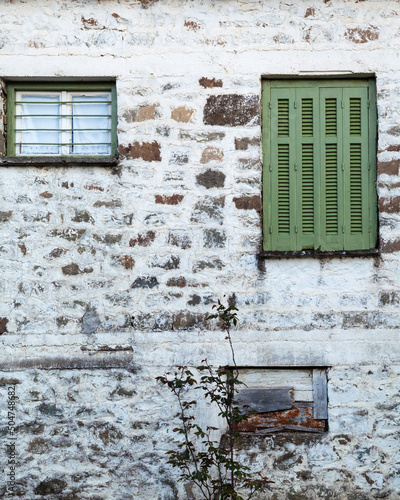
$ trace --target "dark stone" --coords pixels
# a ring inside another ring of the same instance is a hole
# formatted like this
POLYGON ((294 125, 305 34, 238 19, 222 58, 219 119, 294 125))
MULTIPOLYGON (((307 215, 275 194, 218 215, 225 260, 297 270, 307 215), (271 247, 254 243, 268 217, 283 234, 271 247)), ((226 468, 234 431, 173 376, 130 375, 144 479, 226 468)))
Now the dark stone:
POLYGON ((191 297, 187 304, 192 306, 199 305, 201 302, 201 297, 199 295, 195 294, 193 295, 191 295, 191 297))
POLYGON ((63 410, 57 406, 55 405, 43 403, 38 408, 41 413, 48 416, 54 416, 59 417, 63 416, 63 410))
POLYGON ((65 481, 58 479, 51 479, 46 481, 42 481, 34 490, 36 495, 43 495, 45 496, 51 494, 60 494, 67 487, 67 483, 65 481))
POLYGON ((86 334, 93 334, 100 328, 101 324, 100 319, 96 311, 94 310, 89 310, 83 315, 82 320, 82 331, 86 334))
POLYGON ((169 162, 171 164, 179 165, 183 165, 188 163, 189 159, 188 155, 181 153, 173 153, 169 162))
POLYGON ((242 158, 238 160, 240 170, 261 170, 261 163, 258 158, 242 158))
POLYGON ((86 231, 85 229, 74 229, 70 228, 68 229, 60 230, 56 229, 51 231, 49 235, 56 237, 60 237, 69 241, 76 241, 76 240, 81 238, 86 231))
POLYGON ((160 162, 162 158, 161 157, 161 148, 159 143, 155 141, 151 142, 153 143, 145 142, 142 143, 136 142, 127 146, 119 146, 119 153, 121 158, 136 159, 142 159, 148 162, 160 162))
POLYGON ((177 287, 182 288, 187 286, 187 282, 185 278, 183 277, 179 277, 177 278, 171 278, 167 281, 166 285, 170 287, 177 287))
POLYGON ((235 138, 235 149, 238 150, 248 150, 249 146, 257 146, 261 143, 261 139, 258 137, 254 137, 256 138, 235 138))
POLYGON ((382 240, 381 243, 380 248, 383 253, 387 253, 398 252, 400 251, 400 239, 395 239, 397 240, 390 241, 382 240))
POLYGON ((47 452, 50 448, 49 442, 44 439, 39 437, 40 438, 34 438, 29 444, 28 448, 28 452, 30 452, 34 454, 42 454, 47 452))
POLYGON ((196 203, 191 217, 191 222, 201 222, 216 221, 222 224, 223 220, 223 209, 225 205, 225 197, 221 196, 222 197, 206 197, 202 199, 196 203))
POLYGON ((170 128, 167 126, 159 126, 157 127, 156 128, 156 133, 161 136, 166 137, 168 137, 170 134, 170 128))
POLYGON ((157 315, 153 313, 149 314, 140 314, 137 316, 131 318, 131 325, 134 330, 141 331, 167 331, 172 329, 172 319, 169 313, 162 313, 157 315))
POLYGON ((186 330, 191 329, 195 327, 199 327, 203 324, 207 317, 207 315, 203 314, 195 314, 185 311, 187 312, 182 312, 177 314, 173 316, 173 321, 172 325, 173 329, 178 330, 186 330))
POLYGON ((226 241, 226 236, 225 232, 215 229, 207 229, 203 231, 204 248, 224 248, 226 241))
POLYGON ((54 259, 59 257, 65 253, 67 251, 61 248, 55 248, 49 253, 48 258, 50 259, 54 259))
POLYGON ((112 200, 110 201, 96 201, 93 205, 93 207, 100 208, 100 207, 113 208, 117 208, 122 206, 122 204, 121 200, 112 200))
POLYGON ((56 318, 56 323, 58 327, 66 326, 69 322, 69 319, 64 316, 61 316, 56 318))
POLYGON ((200 185, 204 186, 208 189, 215 187, 223 187, 226 178, 225 174, 219 171, 209 169, 204 172, 196 176, 196 182, 200 185))
POLYGON ((243 196, 239 198, 233 198, 233 202, 235 203, 237 209, 248 210, 254 209, 255 210, 259 212, 261 212, 262 208, 262 204, 261 199, 259 195, 256 195, 252 196, 243 196))
POLYGON ((399 173, 400 164, 400 160, 395 160, 387 161, 383 162, 383 161, 378 162, 378 170, 379 174, 384 174, 397 176, 399 173))
POLYGON ((260 109, 258 96, 254 95, 240 95, 232 94, 230 95, 215 95, 208 97, 204 110, 204 122, 206 125, 227 126, 231 127, 235 126, 258 125, 260 121, 260 109))
POLYGON ((150 267, 158 267, 166 270, 170 270, 179 268, 180 262, 180 258, 177 256, 172 255, 168 256, 156 256, 158 255, 151 257, 150 263, 150 267))
POLYGON ((96 241, 107 244, 108 245, 112 245, 117 243, 121 241, 122 238, 122 234, 115 235, 109 234, 107 234, 103 236, 95 234, 94 236, 93 236, 96 241))
POLYGON ((176 205, 178 204, 183 200, 184 196, 177 194, 176 194, 168 196, 166 195, 156 195, 155 198, 155 202, 158 204, 176 205))
POLYGON ((400 304, 400 295, 398 292, 392 291, 386 291, 384 292, 380 292, 379 295, 379 302, 381 306, 390 305, 396 305, 400 304))
POLYGON ((136 288, 151 289, 158 285, 159 283, 156 277, 151 277, 147 276, 149 277, 140 277, 136 278, 136 279, 131 286, 131 288, 136 289, 136 288))
POLYGON ((214 258, 216 259, 209 259, 195 262, 193 266, 193 273, 196 273, 201 271, 205 269, 215 269, 219 270, 224 269, 225 265, 220 259, 214 258))
POLYGON ((71 221, 78 222, 82 222, 94 224, 94 220, 92 216, 85 210, 75 210, 75 217, 71 219, 73 220, 71 221))
POLYGON ((182 230, 177 230, 173 231, 170 231, 168 235, 167 243, 174 246, 184 249, 190 248, 192 243, 191 239, 189 235, 186 231, 182 230))
POLYGON ((19 380, 12 378, 7 378, 9 379, 4 378, 0 378, 0 387, 4 386, 20 384, 21 383, 19 380))
POLYGON ((131 247, 135 247, 136 245, 146 247, 148 246, 154 241, 155 237, 155 232, 153 231, 148 231, 145 233, 140 234, 135 238, 130 240, 129 242, 129 246, 131 247))
POLYGON ((7 327, 8 322, 9 322, 8 318, 4 317, 0 317, 0 335, 5 333, 8 332, 7 327))
POLYGON ((71 264, 64 266, 61 268, 64 275, 74 275, 92 273, 94 268, 90 267, 81 269, 76 263, 71 263, 71 264))
POLYGON ((223 83, 222 80, 213 78, 212 78, 203 77, 199 79, 199 84, 204 88, 214 88, 219 87, 219 88, 223 87, 223 83))
POLYGON ((13 213, 12 211, 0 211, 0 223, 7 222, 11 217, 13 213))

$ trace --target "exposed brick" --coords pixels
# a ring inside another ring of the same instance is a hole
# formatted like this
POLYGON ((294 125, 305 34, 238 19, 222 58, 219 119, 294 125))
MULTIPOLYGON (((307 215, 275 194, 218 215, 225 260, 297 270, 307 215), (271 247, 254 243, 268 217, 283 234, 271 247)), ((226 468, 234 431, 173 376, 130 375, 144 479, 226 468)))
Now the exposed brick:
POLYGON ((221 172, 216 170, 209 169, 204 172, 196 176, 196 180, 197 184, 201 185, 209 189, 215 187, 223 187, 225 182, 225 178, 226 178, 225 174, 221 172))
POLYGON ((70 264, 62 267, 62 271, 64 275, 74 275, 92 273, 94 268, 90 267, 81 269, 76 263, 72 263, 70 264))
POLYGON ((382 240, 381 243, 380 248, 383 253, 387 253, 400 252, 400 239, 397 239, 393 240, 382 240))
POLYGON ((199 142, 199 143, 208 142, 220 141, 225 137, 225 133, 221 132, 195 132, 183 130, 179 134, 179 139, 184 140, 189 140, 199 142))
POLYGON ((383 161, 378 162, 378 170, 379 174, 396 175, 396 177, 399 173, 400 164, 400 160, 390 160, 392 161, 388 161, 382 162, 383 161))
POLYGON ((49 199, 53 197, 53 194, 50 193, 46 191, 41 193, 40 193, 39 197, 40 196, 44 198, 49 199))
POLYGON ((55 248, 48 254, 48 258, 50 259, 54 259, 59 257, 65 253, 66 253, 66 250, 61 248, 55 248))
POLYGON ((400 196, 396 196, 398 197, 386 198, 380 198, 379 201, 379 209, 381 212, 392 213, 396 213, 400 214, 400 196))
POLYGON ((400 296, 399 292, 393 291, 386 291, 384 292, 380 292, 379 295, 379 303, 381 306, 392 305, 399 305, 400 303, 400 296))
POLYGON ((134 265, 135 265, 135 261, 131 256, 127 255, 124 255, 119 258, 120 262, 123 267, 128 270, 133 269, 134 265))
POLYGON ((201 160, 200 160, 202 164, 208 163, 214 161, 222 161, 224 156, 223 150, 219 148, 209 146, 204 149, 202 153, 201 160))
POLYGON ((162 158, 161 157, 161 148, 159 143, 155 141, 151 142, 142 142, 144 143, 136 142, 132 143, 127 146, 119 146, 119 153, 121 158, 136 159, 142 159, 147 162, 160 162, 162 158))
POLYGON ((171 112, 171 118, 176 121, 179 122, 184 123, 188 123, 192 118, 194 116, 195 110, 187 108, 186 106, 179 106, 181 107, 174 108, 171 112))
POLYGON ((397 136, 395 137, 400 136, 400 125, 396 125, 388 129, 387 133, 390 135, 397 136))
POLYGON ((199 79, 199 84, 204 88, 219 88, 223 87, 223 83, 222 80, 214 78, 211 78, 203 77, 199 79))
POLYGON ((136 108, 127 110, 123 115, 123 118, 129 123, 137 122, 141 122, 149 120, 154 120, 160 116, 159 110, 159 106, 156 104, 148 104, 146 105, 142 105, 136 108))
POLYGON ((370 26, 363 28, 364 27, 348 28, 345 33, 345 37, 352 42, 361 44, 366 43, 372 41, 378 40, 379 36, 379 29, 374 26, 370 26))
POLYGON ((316 8, 311 7, 307 8, 304 18, 305 16, 305 18, 315 16, 315 9, 316 8))
POLYGON ((195 327, 199 327, 203 325, 203 324, 206 319, 207 315, 203 314, 196 314, 185 311, 186 312, 181 312, 173 316, 173 321, 172 325, 173 329, 178 330, 189 330, 195 327))
POLYGON ((193 273, 197 273, 202 271, 206 269, 213 269, 222 270, 225 266, 225 265, 220 259, 216 258, 209 258, 211 259, 206 259, 195 262, 193 266, 193 273))
POLYGON ((118 234, 114 235, 112 234, 100 235, 94 234, 93 237, 97 242, 103 243, 107 245, 113 245, 120 242, 122 238, 122 234, 118 234))
POLYGON ((240 95, 232 94, 230 95, 220 95, 208 97, 204 110, 204 123, 208 125, 214 125, 234 127, 235 126, 258 125, 260 120, 260 109, 258 96, 250 95, 240 95))
POLYGON ((71 220, 74 222, 82 222, 94 224, 94 220, 93 218, 88 211, 84 210, 75 210, 75 215, 71 220))
POLYGON ((177 194, 173 194, 175 195, 156 195, 155 198, 155 202, 158 204, 175 205, 179 204, 183 199, 184 197, 185 196, 177 194))
POLYGON ((65 229, 59 230, 60 229, 55 229, 50 232, 50 235, 56 237, 60 237, 69 241, 76 241, 82 237, 85 234, 86 230, 84 229, 77 229, 67 228, 69 229, 65 229))
POLYGON ((255 195, 251 196, 244 196, 237 198, 233 198, 233 202, 234 202, 237 209, 248 210, 249 210, 253 209, 259 212, 261 212, 262 208, 262 204, 261 199, 259 195, 255 195))
POLYGON ((185 19, 184 23, 184 27, 189 31, 198 31, 200 28, 201 30, 201 25, 198 21, 187 19, 185 19))

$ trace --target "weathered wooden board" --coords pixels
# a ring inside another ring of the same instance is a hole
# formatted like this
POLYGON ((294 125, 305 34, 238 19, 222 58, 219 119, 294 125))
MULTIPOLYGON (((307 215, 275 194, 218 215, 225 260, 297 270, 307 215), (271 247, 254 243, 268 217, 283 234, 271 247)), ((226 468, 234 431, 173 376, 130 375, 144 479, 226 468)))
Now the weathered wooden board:
POLYGON ((294 388, 294 401, 313 401, 312 388, 312 369, 306 368, 295 369, 279 368, 241 368, 239 371, 239 379, 249 388, 263 388, 284 387, 289 386, 294 388))
POLYGON ((271 388, 249 388, 241 389, 236 396, 235 399, 239 406, 245 407, 244 409, 245 413, 255 412, 260 413, 291 409, 293 406, 293 393, 294 395, 293 387, 275 387, 271 388))
POLYGON ((327 378, 325 369, 313 369, 313 397, 314 419, 328 419, 327 393, 327 378))

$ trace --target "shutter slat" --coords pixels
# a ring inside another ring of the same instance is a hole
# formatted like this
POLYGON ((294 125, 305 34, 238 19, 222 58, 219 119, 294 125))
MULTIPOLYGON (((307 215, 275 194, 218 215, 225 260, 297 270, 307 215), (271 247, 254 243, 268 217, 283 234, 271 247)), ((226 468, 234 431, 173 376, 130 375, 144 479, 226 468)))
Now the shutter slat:
POLYGON ((290 234, 290 174, 289 157, 289 144, 279 144, 278 147, 278 233, 290 234))
POLYGON ((302 184, 302 232, 305 234, 314 234, 314 163, 313 144, 302 144, 302 176, 301 180, 302 184))

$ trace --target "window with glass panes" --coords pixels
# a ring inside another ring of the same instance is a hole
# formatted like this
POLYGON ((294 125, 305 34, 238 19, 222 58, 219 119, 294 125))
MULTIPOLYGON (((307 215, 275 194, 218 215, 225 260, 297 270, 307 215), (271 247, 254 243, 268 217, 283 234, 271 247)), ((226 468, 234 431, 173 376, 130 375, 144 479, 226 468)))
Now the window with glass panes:
POLYGON ((322 251, 363 250, 376 248, 377 242, 376 144, 376 93, 374 80, 368 79, 318 80, 263 80, 263 211, 264 251, 287 251, 318 250, 322 251))
POLYGON ((44 83, 29 84, 25 83, 16 83, 7 85, 7 115, 8 119, 7 152, 9 156, 113 156, 116 152, 116 101, 115 86, 111 84, 67 84, 59 85, 44 83))

